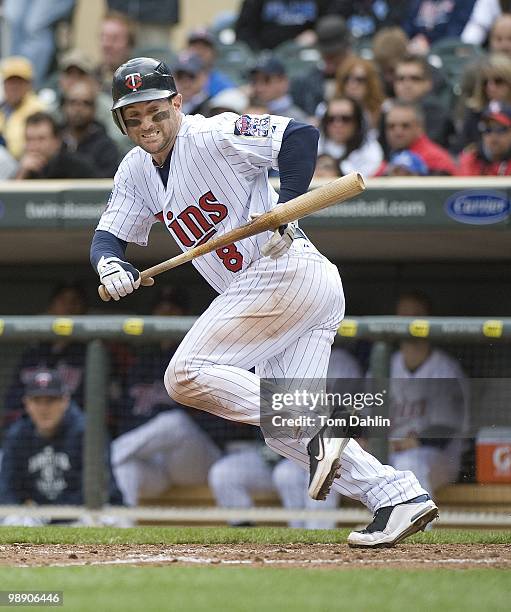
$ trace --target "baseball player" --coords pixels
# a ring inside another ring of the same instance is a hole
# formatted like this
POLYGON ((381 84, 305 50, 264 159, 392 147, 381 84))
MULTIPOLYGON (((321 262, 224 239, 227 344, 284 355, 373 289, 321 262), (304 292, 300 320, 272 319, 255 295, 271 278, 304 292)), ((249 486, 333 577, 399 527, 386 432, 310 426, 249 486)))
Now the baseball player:
MULTIPOLYGON (((314 170, 318 136, 317 129, 284 117, 223 114, 210 118, 182 115, 181 100, 168 66, 152 58, 135 58, 120 66, 114 75, 112 115, 117 125, 136 145, 121 162, 107 207, 98 224, 91 246, 91 261, 109 295, 117 301, 142 285, 139 271, 125 259, 128 242, 146 246, 152 224, 161 221, 183 251, 243 224, 254 216, 307 191, 314 170), (268 169, 279 169, 281 185, 279 195, 270 187, 268 169)), ((344 312, 344 296, 338 269, 321 254, 293 222, 276 230, 248 238, 194 260, 193 265, 219 294, 197 320, 172 357, 163 379, 168 393, 175 401, 236 421, 259 425, 260 378, 325 379, 331 346, 344 312)), ((412 473, 383 465, 349 438, 332 437, 325 428, 311 436, 267 438, 266 442, 275 451, 309 469, 309 496, 324 500, 332 485, 341 493, 363 502, 375 513, 373 522, 364 530, 351 532, 348 542, 354 546, 390 546, 426 526, 438 513, 437 507, 412 473)))
MULTIPOLYGON (((401 342, 400 349, 391 357, 390 372, 391 379, 390 390, 390 409, 392 428, 390 436, 390 462, 395 468, 413 470, 421 484, 433 493, 440 487, 456 481, 461 465, 461 459, 469 420, 467 380, 458 362, 442 350, 432 346, 426 339, 408 339, 401 342)), ((412 317, 431 317, 431 305, 427 297, 419 292, 413 291, 401 294, 397 306, 396 315, 412 317)))

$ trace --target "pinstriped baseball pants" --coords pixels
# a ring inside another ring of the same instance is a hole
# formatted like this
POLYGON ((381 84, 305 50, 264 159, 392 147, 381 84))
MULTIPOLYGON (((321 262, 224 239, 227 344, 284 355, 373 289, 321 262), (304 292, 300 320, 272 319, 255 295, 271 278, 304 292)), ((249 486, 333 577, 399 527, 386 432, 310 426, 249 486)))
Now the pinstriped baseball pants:
MULTIPOLYGON (((260 395, 260 378, 322 379, 326 377, 331 346, 344 312, 344 296, 340 277, 337 268, 316 251, 307 251, 307 242, 297 240, 290 253, 275 260, 263 258, 256 261, 240 274, 224 293, 218 296, 196 322, 176 351, 165 373, 164 382, 169 395, 177 402, 213 413, 224 418, 255 425, 259 425, 260 395), (255 367, 255 374, 247 371, 255 367)), ((393 505, 425 493, 412 472, 395 470, 389 466, 384 466, 352 439, 343 452, 340 477, 335 480, 334 488, 343 494, 362 502, 372 511, 384 506, 393 505)), ((278 453, 297 462, 308 470, 308 455, 303 443, 294 438, 266 438, 266 443, 278 453)))

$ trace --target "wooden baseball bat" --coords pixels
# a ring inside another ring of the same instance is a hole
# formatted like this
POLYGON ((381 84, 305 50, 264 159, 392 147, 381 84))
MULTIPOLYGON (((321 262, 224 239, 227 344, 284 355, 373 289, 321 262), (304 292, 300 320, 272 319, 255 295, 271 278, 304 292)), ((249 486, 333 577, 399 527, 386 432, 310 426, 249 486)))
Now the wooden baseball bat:
MULTIPOLYGON (((297 220, 334 204, 341 203, 360 194, 365 188, 363 177, 358 173, 353 172, 277 206, 272 210, 261 215, 245 224, 165 261, 160 263, 141 272, 142 281, 146 280, 215 250, 225 247, 233 243, 269 230, 274 231, 281 225, 297 220)), ((100 285, 97 291, 104 302, 111 299, 104 286, 100 285)))

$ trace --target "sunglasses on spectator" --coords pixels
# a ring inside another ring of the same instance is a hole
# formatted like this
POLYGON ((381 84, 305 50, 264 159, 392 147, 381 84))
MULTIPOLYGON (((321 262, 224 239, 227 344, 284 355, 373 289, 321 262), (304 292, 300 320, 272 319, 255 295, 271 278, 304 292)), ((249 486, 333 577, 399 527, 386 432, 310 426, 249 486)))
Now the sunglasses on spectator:
POLYGON ((325 118, 327 124, 329 124, 335 122, 340 122, 346 124, 351 123, 354 119, 353 115, 337 114, 335 115, 327 115, 325 118))
POLYGON ((507 132, 511 129, 510 126, 500 125, 496 125, 492 126, 483 124, 479 127, 479 131, 483 134, 503 134, 507 132))
POLYGON ((406 129, 410 129, 412 126, 412 124, 408 122, 404 122, 400 123, 398 122, 396 123, 387 123, 386 126, 387 129, 392 130, 398 128, 406 129))
POLYGON ((364 84, 368 81, 366 76, 356 75, 352 75, 348 74, 343 81, 347 82, 351 81, 355 82, 359 84, 364 84))
POLYGON ((485 86, 490 82, 494 83, 495 85, 500 86, 504 84, 507 84, 506 80, 502 77, 498 76, 494 77, 490 77, 486 78, 484 82, 485 86))
POLYGON ((424 80, 424 76, 419 74, 401 75, 397 74, 394 79, 398 82, 410 81, 415 82, 421 82, 424 80))
POLYGON ((81 105, 89 107, 93 107, 94 105, 94 100, 90 100, 70 98, 66 98, 64 103, 75 105, 81 105))

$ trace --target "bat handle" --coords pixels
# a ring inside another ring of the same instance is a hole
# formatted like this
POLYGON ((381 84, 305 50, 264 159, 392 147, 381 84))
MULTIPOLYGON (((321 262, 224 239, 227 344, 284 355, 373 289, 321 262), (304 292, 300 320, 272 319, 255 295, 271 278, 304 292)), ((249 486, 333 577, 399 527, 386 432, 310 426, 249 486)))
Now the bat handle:
POLYGON ((98 293, 102 301, 107 302, 111 300, 111 296, 108 293, 105 287, 101 284, 98 288, 98 293))

